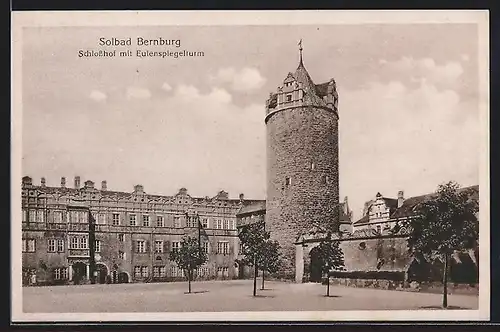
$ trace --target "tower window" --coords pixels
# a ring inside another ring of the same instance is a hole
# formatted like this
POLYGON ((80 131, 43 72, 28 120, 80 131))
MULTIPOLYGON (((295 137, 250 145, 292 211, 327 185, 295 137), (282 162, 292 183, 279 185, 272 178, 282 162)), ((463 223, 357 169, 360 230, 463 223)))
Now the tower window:
POLYGON ((291 102, 292 100, 292 96, 293 95, 290 94, 286 95, 286 100, 287 102, 291 102))
POLYGON ((291 185, 291 178, 290 177, 286 177, 285 180, 285 185, 287 186, 291 185))

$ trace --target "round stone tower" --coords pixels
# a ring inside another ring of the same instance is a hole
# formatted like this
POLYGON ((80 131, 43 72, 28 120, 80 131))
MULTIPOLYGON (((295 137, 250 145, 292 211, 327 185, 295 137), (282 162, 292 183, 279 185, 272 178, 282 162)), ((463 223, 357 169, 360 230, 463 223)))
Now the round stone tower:
POLYGON ((300 62, 295 72, 288 74, 276 93, 272 93, 266 103, 267 153, 267 190, 266 213, 266 230, 270 230, 271 238, 279 240, 285 260, 285 265, 281 273, 283 277, 292 279, 295 275, 295 242, 300 235, 312 230, 329 231, 337 231, 339 222, 339 183, 338 134, 338 97, 335 80, 331 79, 324 84, 315 84, 305 68, 302 59, 302 48, 300 48, 300 62))

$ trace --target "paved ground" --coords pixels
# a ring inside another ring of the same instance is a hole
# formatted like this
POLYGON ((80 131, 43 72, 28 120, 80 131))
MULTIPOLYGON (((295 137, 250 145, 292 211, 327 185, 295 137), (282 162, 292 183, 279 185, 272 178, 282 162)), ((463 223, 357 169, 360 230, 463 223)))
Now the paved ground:
MULTIPOLYGON (((258 297, 252 297, 252 280, 237 280, 233 281, 217 281, 195 282, 192 285, 193 294, 187 294, 187 282, 144 284, 123 284, 35 287, 23 287, 23 311, 27 313, 68 312, 183 312, 196 311, 205 312, 228 311, 295 311, 342 310, 439 309, 442 299, 440 294, 419 293, 331 286, 329 298, 325 296, 326 286, 311 283, 300 284, 266 281, 266 290, 258 290, 258 297)), ((471 295, 449 295, 449 307, 455 309, 478 309, 478 297, 471 295)))

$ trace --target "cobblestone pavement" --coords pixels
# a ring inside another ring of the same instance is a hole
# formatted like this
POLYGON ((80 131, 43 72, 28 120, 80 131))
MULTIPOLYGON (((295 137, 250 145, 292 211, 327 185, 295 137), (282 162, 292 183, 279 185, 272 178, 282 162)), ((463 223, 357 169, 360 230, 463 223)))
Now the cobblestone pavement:
MULTIPOLYGON (((258 297, 252 297, 252 280, 236 280, 232 281, 201 281, 192 283, 192 294, 187 294, 187 282, 138 284, 87 285, 71 286, 29 287, 23 288, 23 311, 27 313, 50 313, 119 312, 199 312, 234 311, 299 311, 350 310, 439 309, 442 299, 441 294, 420 293, 334 286, 330 287, 330 297, 326 297, 326 286, 312 283, 301 284, 267 281, 265 290, 258 290, 258 297)), ((478 309, 478 295, 449 295, 449 307, 455 309, 478 309)))

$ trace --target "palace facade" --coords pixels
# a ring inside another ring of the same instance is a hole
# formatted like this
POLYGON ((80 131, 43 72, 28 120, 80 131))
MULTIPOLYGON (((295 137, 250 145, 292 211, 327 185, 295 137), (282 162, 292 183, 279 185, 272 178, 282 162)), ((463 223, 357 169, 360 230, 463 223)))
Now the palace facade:
POLYGON ((106 181, 102 181, 100 190, 89 179, 80 187, 80 177, 75 177, 73 187, 67 187, 64 176, 59 187, 48 187, 43 177, 39 185, 35 185, 29 176, 22 178, 22 247, 23 285, 56 284, 150 282, 157 282, 183 279, 183 271, 168 259, 170 252, 178 249, 184 236, 198 236, 198 217, 210 240, 203 246, 209 258, 207 263, 195 272, 198 279, 232 279, 239 275, 236 259, 239 247, 236 214, 242 207, 259 201, 244 200, 243 194, 237 199, 229 199, 227 192, 221 191, 212 197, 197 198, 189 195, 187 189, 182 188, 173 196, 154 195, 146 193, 142 185, 135 185, 133 192, 121 192, 108 190, 106 181))

